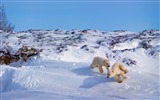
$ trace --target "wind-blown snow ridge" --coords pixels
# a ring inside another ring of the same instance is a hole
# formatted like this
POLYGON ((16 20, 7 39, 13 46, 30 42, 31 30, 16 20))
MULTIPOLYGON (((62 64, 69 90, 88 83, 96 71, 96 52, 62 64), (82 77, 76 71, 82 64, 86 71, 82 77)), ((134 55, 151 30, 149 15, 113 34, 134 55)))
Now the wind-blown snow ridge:
POLYGON ((44 50, 40 54, 40 59, 33 58, 24 63, 22 63, 21 67, 16 68, 18 63, 13 63, 9 65, 0 65, 0 83, 1 87, 0 88, 1 96, 2 100, 9 99, 66 99, 79 99, 104 100, 109 99, 113 100, 120 99, 150 99, 155 100, 159 99, 159 63, 160 41, 160 30, 145 30, 141 32, 132 32, 120 30, 115 31, 111 32, 107 32, 95 30, 71 30, 69 31, 56 29, 58 30, 31 30, 19 32, 9 33, 0 32, 0 44, 1 42, 0 50, 8 51, 14 54, 22 45, 24 45, 44 50), (91 70, 89 66, 92 60, 96 56, 100 56, 111 60, 111 65, 116 62, 122 62, 126 65, 129 70, 128 77, 122 84, 116 83, 114 79, 107 79, 106 76, 107 71, 105 70, 104 74, 100 74, 97 69, 91 70))

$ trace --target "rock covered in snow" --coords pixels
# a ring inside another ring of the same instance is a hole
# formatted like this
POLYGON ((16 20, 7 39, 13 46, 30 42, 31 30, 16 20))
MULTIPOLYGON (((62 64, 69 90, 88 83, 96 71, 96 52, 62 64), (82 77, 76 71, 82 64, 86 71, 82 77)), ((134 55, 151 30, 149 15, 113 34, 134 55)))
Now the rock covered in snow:
POLYGON ((73 59, 78 59, 78 54, 82 55, 80 56, 84 59, 81 61, 86 61, 87 59, 91 59, 95 56, 100 56, 107 57, 104 55, 109 54, 106 56, 109 56, 111 60, 112 59, 116 59, 119 61, 123 61, 123 58, 119 56, 122 52, 124 55, 127 51, 131 52, 135 52, 137 50, 141 48, 147 50, 147 54, 156 58, 157 54, 159 53, 159 49, 160 45, 158 41, 160 40, 160 31, 158 30, 145 30, 141 32, 132 32, 124 30, 119 30, 111 32, 107 32, 87 29, 88 30, 69 30, 71 31, 57 29, 55 30, 50 30, 30 29, 30 30, 12 33, 12 34, 5 33, 1 33, 2 41, 1 39, 2 44, 3 42, 8 43, 9 47, 15 48, 11 51, 17 51, 17 49, 24 45, 37 48, 40 49, 44 49, 44 54, 48 56, 49 53, 54 55, 53 59, 59 57, 57 58, 64 59, 68 60, 67 59, 69 52, 71 56, 76 53, 77 57, 73 59), (79 53, 82 52, 83 51, 87 54, 88 54, 88 57, 84 57, 86 56, 85 54, 83 55, 79 53))

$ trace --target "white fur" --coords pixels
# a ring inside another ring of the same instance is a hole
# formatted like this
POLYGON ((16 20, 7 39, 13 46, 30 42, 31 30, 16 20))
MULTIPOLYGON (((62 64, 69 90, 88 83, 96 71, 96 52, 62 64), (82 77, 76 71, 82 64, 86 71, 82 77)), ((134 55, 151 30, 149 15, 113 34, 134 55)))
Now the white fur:
POLYGON ((125 79, 127 78, 126 74, 128 71, 126 67, 121 63, 116 63, 112 66, 111 71, 110 70, 107 74, 107 78, 114 77, 115 77, 118 83, 119 83, 123 82, 122 77, 125 79))
POLYGON ((104 65, 109 72, 109 67, 110 63, 109 60, 106 59, 101 57, 95 57, 92 62, 91 67, 93 68, 97 68, 95 67, 99 68, 99 70, 102 74, 103 72, 102 65, 103 67, 104 65))

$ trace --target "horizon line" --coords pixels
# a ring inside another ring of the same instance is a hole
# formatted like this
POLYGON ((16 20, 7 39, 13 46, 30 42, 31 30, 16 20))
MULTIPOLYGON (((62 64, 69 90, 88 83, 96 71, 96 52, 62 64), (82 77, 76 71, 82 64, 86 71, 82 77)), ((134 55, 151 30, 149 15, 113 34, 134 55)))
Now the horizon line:
POLYGON ((109 30, 95 29, 73 29, 75 28, 71 29, 62 29, 58 28, 54 29, 47 29, 33 28, 34 29, 30 28, 29 29, 19 30, 13 30, 16 32, 26 31, 31 30, 45 30, 43 31, 48 30, 64 30, 68 31, 77 30, 94 30, 108 32, 118 31, 122 31, 135 32, 141 32, 147 30, 156 30, 160 31, 160 29, 153 28, 151 29, 144 29, 137 31, 139 30, 135 31, 137 30, 132 31, 134 30, 120 29, 109 30))

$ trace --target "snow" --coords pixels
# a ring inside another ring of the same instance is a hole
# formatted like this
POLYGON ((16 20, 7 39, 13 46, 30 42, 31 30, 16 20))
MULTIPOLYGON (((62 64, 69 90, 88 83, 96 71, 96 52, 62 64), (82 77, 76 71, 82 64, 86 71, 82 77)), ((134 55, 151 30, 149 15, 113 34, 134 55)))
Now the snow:
POLYGON ((139 43, 136 41, 132 41, 124 43, 119 43, 114 46, 113 50, 121 50, 130 49, 137 48, 139 43))
MULTIPOLYGON (((159 66, 160 60, 158 59, 160 55, 150 55, 148 52, 151 50, 159 54, 159 51, 154 49, 155 47, 159 47, 160 32, 158 36, 152 36, 152 39, 150 39, 150 45, 153 45, 147 49, 140 45, 141 42, 145 40, 149 40, 148 37, 153 34, 149 34, 141 39, 141 33, 130 32, 128 31, 118 32, 120 31, 112 32, 104 32, 96 30, 73 30, 69 31, 63 30, 29 30, 25 32, 20 32, 15 34, 1 33, 1 42, 3 42, 3 48, 8 46, 12 47, 11 52, 17 50, 24 44, 28 46, 38 48, 43 50, 40 54, 40 58, 32 58, 25 63, 19 62, 8 65, 0 65, 0 98, 3 100, 16 100, 21 99, 28 100, 36 100, 43 99, 47 100, 60 99, 64 100, 69 99, 79 100, 83 99, 88 100, 119 100, 123 99, 140 100, 158 100, 160 95, 159 80, 159 66), (123 62, 129 70, 128 77, 123 83, 117 83, 114 78, 107 78, 106 76, 107 70, 103 67, 105 73, 101 74, 98 69, 91 69, 90 65, 92 61, 95 56, 100 56, 106 58, 106 55, 111 61, 111 67, 116 61, 123 62), (137 62, 135 64, 131 64, 127 65, 129 60, 137 62), (113 46, 111 40, 115 43, 113 46), (8 42, 8 45, 4 44, 8 42)), ((0 50, 4 50, 1 46, 0 50)), ((152 33, 158 33, 155 31, 152 33)))

